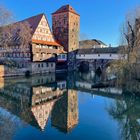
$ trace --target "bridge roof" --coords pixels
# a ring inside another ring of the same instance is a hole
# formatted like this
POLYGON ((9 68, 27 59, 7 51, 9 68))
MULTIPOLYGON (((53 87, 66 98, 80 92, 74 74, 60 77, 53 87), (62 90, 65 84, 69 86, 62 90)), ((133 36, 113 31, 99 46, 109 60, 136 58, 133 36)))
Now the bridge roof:
POLYGON ((80 49, 78 50, 78 54, 101 54, 110 53, 114 53, 115 54, 116 52, 117 54, 120 49, 120 47, 109 47, 107 48, 94 48, 80 49))

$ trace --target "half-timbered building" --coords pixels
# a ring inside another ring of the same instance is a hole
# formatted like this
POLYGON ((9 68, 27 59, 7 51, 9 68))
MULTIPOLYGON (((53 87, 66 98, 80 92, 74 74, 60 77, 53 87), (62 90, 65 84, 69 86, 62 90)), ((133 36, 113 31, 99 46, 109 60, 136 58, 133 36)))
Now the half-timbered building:
MULTIPOLYGON (((17 70, 18 68, 22 71, 21 75, 22 74, 28 72, 32 74, 38 73, 55 72, 55 66, 57 59, 57 55, 60 58, 61 55, 59 54, 64 53, 65 58, 66 56, 62 46, 56 41, 51 31, 49 24, 45 15, 44 14, 40 14, 35 16, 34 16, 19 22, 15 23, 18 27, 18 24, 23 23, 28 23, 31 29, 31 39, 30 44, 26 45, 28 46, 16 45, 10 46, 10 49, 6 49, 2 47, 0 47, 0 50, 1 62, 8 60, 11 60, 16 63, 17 70)), ((10 70, 3 71, 8 74, 10 70)), ((12 75, 20 75, 20 73, 16 73, 12 75)))

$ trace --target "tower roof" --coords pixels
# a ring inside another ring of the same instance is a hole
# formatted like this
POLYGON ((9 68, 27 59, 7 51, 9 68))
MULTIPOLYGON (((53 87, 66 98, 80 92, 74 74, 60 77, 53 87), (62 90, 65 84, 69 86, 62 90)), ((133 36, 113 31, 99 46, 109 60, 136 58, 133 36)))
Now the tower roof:
POLYGON ((79 15, 70 5, 66 5, 64 6, 63 6, 56 11, 57 12, 51 13, 53 14, 57 14, 65 12, 70 12, 78 15, 79 17, 79 15))

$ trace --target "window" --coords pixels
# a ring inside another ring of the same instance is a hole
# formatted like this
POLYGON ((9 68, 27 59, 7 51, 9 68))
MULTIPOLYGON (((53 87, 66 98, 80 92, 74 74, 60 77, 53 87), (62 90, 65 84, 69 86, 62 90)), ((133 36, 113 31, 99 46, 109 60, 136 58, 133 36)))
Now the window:
POLYGON ((45 53, 42 54, 43 58, 45 57, 45 53))
POLYGON ((58 59, 61 59, 61 55, 58 55, 58 59))
POLYGON ((51 67, 53 67, 53 63, 51 63, 51 67))
POLYGON ((36 57, 39 57, 39 55, 40 54, 36 53, 36 57))
POLYGON ((43 68, 43 63, 41 65, 43 68))
POLYGON ((17 53, 17 57, 19 57, 19 53, 17 53))
POLYGON ((62 59, 65 59, 65 54, 63 54, 62 57, 62 59))
POLYGON ((40 64, 38 64, 39 69, 40 68, 40 64))
POLYGON ((23 69, 24 65, 24 64, 22 64, 21 66, 23 69))
POLYGON ((66 24, 66 19, 64 19, 64 24, 66 24))
POLYGON ((46 67, 48 67, 48 63, 46 63, 46 67))

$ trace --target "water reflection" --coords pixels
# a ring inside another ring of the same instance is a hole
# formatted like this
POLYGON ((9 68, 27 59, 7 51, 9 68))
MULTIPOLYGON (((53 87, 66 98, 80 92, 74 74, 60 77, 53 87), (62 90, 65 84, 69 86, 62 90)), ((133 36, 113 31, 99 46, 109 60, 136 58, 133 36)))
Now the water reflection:
POLYGON ((126 140, 130 140, 134 139, 135 140, 139 140, 140 138, 140 112, 139 114, 140 108, 140 98, 132 96, 125 96, 122 100, 118 100, 112 105, 108 108, 108 111, 113 118, 118 121, 121 134, 121 138, 126 140))
POLYGON ((67 132, 68 132, 78 124, 78 102, 77 91, 75 90, 68 90, 68 92, 66 93, 64 93, 63 97, 59 100, 57 100, 55 104, 53 109, 51 118, 52 126, 56 127, 57 128, 62 131, 67 132), (61 113, 61 117, 57 117, 60 115, 61 113))
MULTIPOLYGON (((73 73, 56 75, 52 74, 39 76, 35 76, 30 78, 5 78, 7 79, 1 78, 0 81, 0 137, 4 140, 11 140, 18 130, 22 128, 23 126, 30 125, 40 131, 47 131, 47 126, 50 120, 51 127, 57 130, 62 133, 72 132, 79 125, 79 116, 78 93, 83 92, 87 94, 96 95, 99 97, 104 97, 108 99, 113 99, 113 103, 108 105, 106 111, 119 125, 121 132, 122 139, 139 139, 140 135, 140 115, 139 111, 140 107, 140 99, 132 96, 124 96, 122 90, 117 88, 113 87, 98 89, 93 89, 91 85, 99 79, 101 79, 92 72, 87 74, 73 73)), ((85 115, 88 109, 83 108, 85 115)), ((93 112, 93 109, 88 112, 93 112)), ((90 113, 86 115, 89 117, 90 113)), ((101 114, 100 110, 98 110, 101 114)), ((94 125, 95 124, 89 124, 94 125)), ((88 126, 87 129, 88 132, 88 126)))
POLYGON ((24 120, 24 122, 28 123, 42 130, 44 130, 47 124, 50 115, 51 113, 52 126, 54 126, 57 128, 61 128, 66 132, 74 127, 78 122, 78 108, 77 91, 68 89, 66 79, 60 79, 59 78, 57 82, 56 79, 55 75, 51 74, 50 74, 46 76, 39 76, 33 77, 29 79, 23 78, 17 78, 16 80, 12 78, 10 79, 1 79, 0 98, 0 106, 4 108, 13 114, 24 120), (60 118, 60 114, 61 112, 62 116, 60 118))

